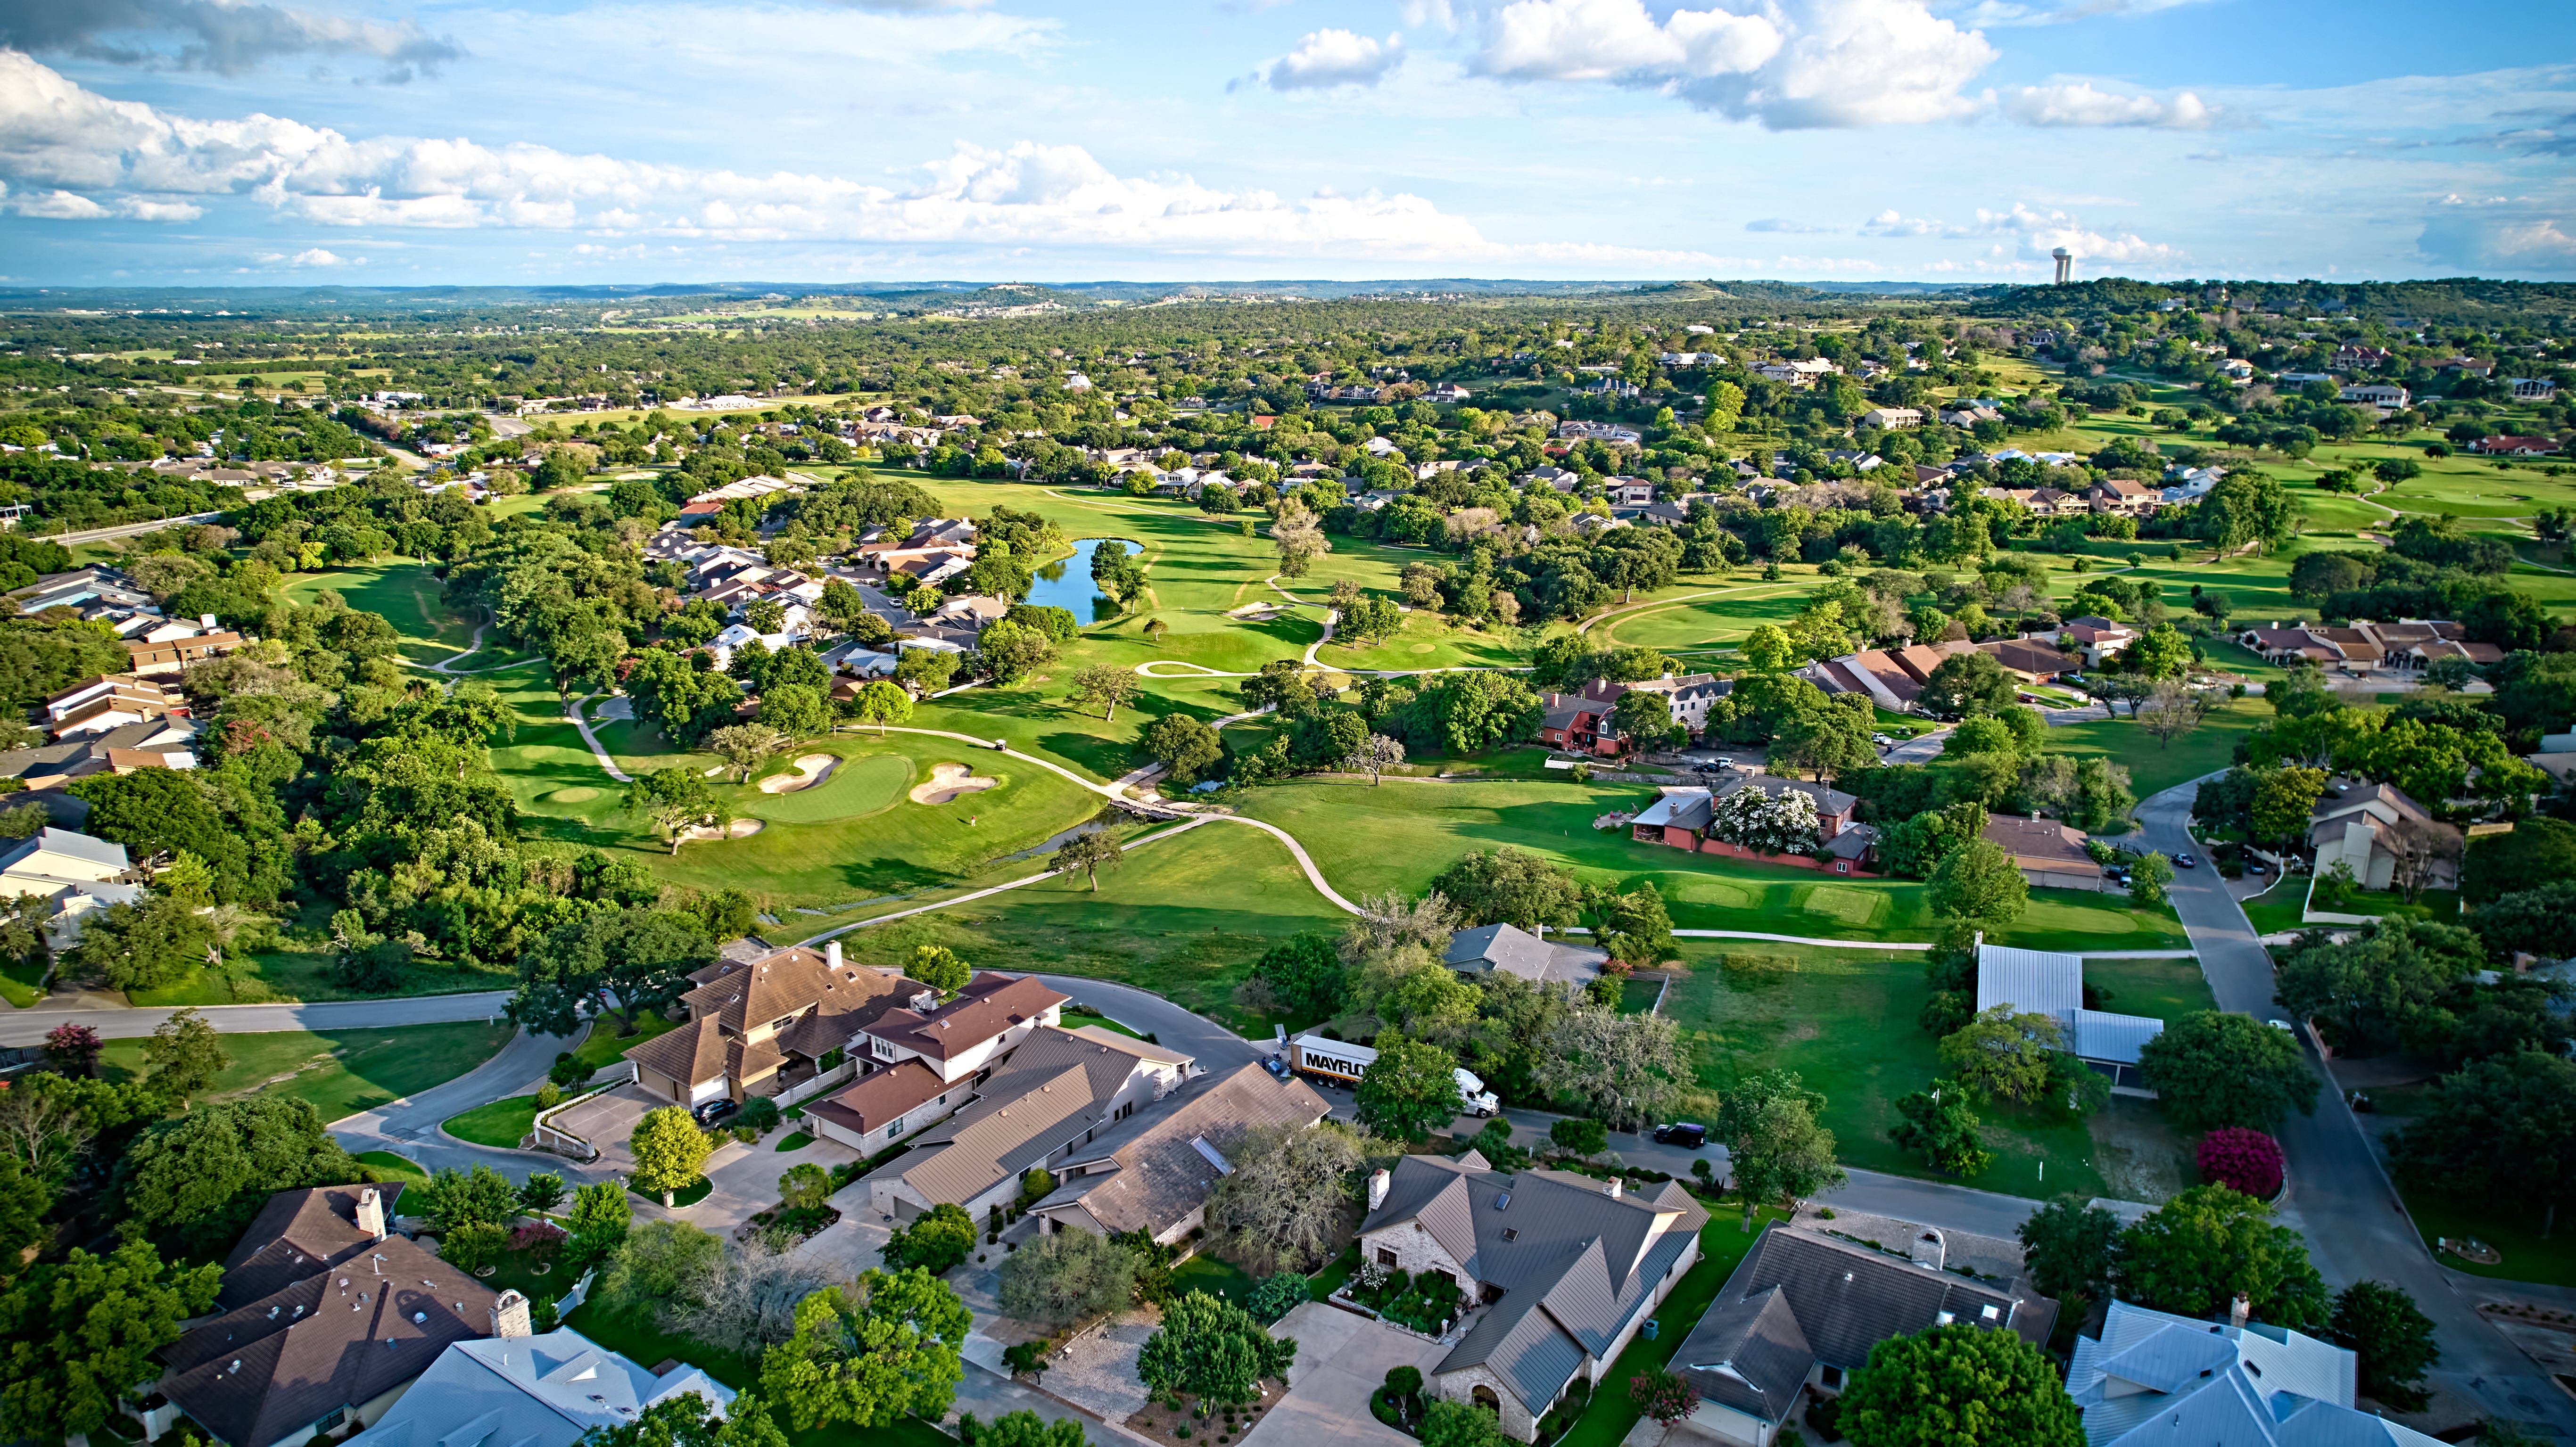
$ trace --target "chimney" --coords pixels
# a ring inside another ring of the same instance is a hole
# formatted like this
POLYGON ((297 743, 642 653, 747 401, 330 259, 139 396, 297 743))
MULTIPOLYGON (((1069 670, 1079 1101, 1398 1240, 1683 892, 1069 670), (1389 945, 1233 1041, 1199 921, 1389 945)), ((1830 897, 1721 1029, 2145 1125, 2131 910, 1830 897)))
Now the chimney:
POLYGON ((1391 1183, 1391 1173, 1385 1169, 1380 1169, 1372 1173, 1369 1182, 1369 1192, 1368 1197, 1369 1209, 1373 1212, 1382 1207, 1388 1195, 1391 1183))
POLYGON ((2229 1326, 2242 1329, 2248 1325, 2251 1309, 2250 1298, 2244 1294, 2238 1294, 2232 1300, 2229 1312, 2229 1326))
POLYGON ((201 614, 199 620, 202 628, 210 632, 215 631, 217 627, 217 616, 212 614, 201 614))
POLYGON ((529 1301, 516 1289, 505 1289, 498 1297, 491 1308, 491 1336, 498 1338, 527 1337, 533 1335, 529 1301))
POLYGON ((387 1225, 382 1197, 375 1187, 367 1187, 359 1193, 355 1214, 355 1225, 379 1243, 387 1238, 387 1225))
POLYGON ((834 972, 840 971, 843 963, 841 943, 836 939, 826 944, 825 959, 828 968, 834 972))
POLYGON ((1621 1179, 1614 1177, 1604 1183, 1602 1187, 1602 1193, 1613 1199, 1621 1199, 1623 1192, 1623 1184, 1621 1179))
POLYGON ((1944 1269, 1946 1257, 1946 1244, 1940 1230, 1927 1227, 1916 1235, 1910 1245, 1909 1256, 1914 1263, 1936 1272, 1944 1269))

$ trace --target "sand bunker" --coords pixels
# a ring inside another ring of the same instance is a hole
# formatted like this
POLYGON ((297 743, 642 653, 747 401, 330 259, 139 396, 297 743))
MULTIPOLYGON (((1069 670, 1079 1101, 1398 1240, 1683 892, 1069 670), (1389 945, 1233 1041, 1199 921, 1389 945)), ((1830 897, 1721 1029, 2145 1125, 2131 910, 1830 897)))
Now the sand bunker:
POLYGON ((987 790, 997 785, 996 779, 973 775, 965 764, 942 763, 933 767, 931 780, 913 788, 908 795, 914 803, 934 805, 946 804, 965 794, 987 790))
POLYGON ((1227 616, 1235 620, 1255 623, 1271 621, 1285 611, 1283 605, 1267 602, 1260 602, 1239 607, 1230 611, 1227 616))
POLYGON ((685 840, 696 842, 714 841, 729 838, 744 838, 760 832, 765 826, 763 820, 746 818, 733 820, 728 829, 721 831, 710 825, 695 826, 682 835, 685 840))
POLYGON ((830 754, 817 753, 801 756, 793 762, 797 773, 778 775, 762 780, 759 785, 760 791, 770 794, 781 794, 803 791, 821 783, 829 777, 841 760, 830 754))

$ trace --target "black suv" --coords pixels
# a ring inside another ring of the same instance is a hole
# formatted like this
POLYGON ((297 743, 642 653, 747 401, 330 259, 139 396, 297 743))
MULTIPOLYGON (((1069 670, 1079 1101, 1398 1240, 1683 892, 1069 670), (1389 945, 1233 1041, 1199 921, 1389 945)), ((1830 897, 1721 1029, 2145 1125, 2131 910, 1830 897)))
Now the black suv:
POLYGON ((1684 1122, 1662 1124, 1655 1127, 1651 1138, 1658 1143, 1679 1145, 1693 1150, 1706 1145, 1707 1129, 1704 1125, 1684 1122))
POLYGON ((726 1118, 738 1113, 741 1108, 739 1103, 725 1098, 718 1098, 700 1104, 693 1108, 692 1114, 701 1128, 712 1128, 726 1118))

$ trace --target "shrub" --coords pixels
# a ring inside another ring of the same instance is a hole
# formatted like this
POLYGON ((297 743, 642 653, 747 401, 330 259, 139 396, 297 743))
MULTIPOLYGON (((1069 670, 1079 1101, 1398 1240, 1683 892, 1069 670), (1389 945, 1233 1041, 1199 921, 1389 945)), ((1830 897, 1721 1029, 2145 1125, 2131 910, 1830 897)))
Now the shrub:
POLYGON ((441 1240, 441 1259, 457 1269, 470 1274, 495 1263, 510 1242, 510 1233, 501 1225, 491 1222, 472 1222, 452 1228, 441 1240))
POLYGON ((569 1237, 564 1230, 550 1222, 537 1221, 519 1225, 509 1235, 509 1249, 515 1252, 537 1251, 550 1255, 559 1250, 569 1237))
POLYGON ((1721 956, 1722 967, 1731 974, 1759 978, 1767 978, 1798 971, 1798 961, 1792 956, 1762 953, 1729 952, 1721 956))
POLYGON ((1311 1295, 1308 1279, 1294 1272, 1282 1272, 1263 1279, 1247 1295, 1245 1304, 1251 1314, 1266 1325, 1276 1323, 1297 1306, 1307 1301, 1311 1295))
POLYGON ((540 1112, 552 1109, 562 1101, 562 1091, 551 1079, 539 1085, 534 1095, 534 1105, 540 1112))
POLYGON ((560 1053, 549 1073, 549 1082, 561 1088, 568 1089, 585 1083, 591 1072, 569 1052, 560 1053))
POLYGON ((2207 1132, 2197 1148, 2197 1164, 2203 1182, 2225 1185, 2260 1200, 2268 1200, 2279 1193, 2283 1182, 2283 1153, 2277 1141, 2266 1133, 2243 1128, 2229 1127, 2207 1132))
POLYGON ((910 1226, 892 1233, 880 1256, 889 1268, 900 1270, 919 1265, 937 1275, 961 1263, 974 1248, 976 1233, 973 1221, 961 1207, 942 1202, 915 1220, 910 1226))
POLYGON ((780 1123, 780 1111, 775 1101, 767 1097, 754 1097, 746 1102, 741 1113, 740 1125, 737 1130, 746 1127, 757 1133, 764 1134, 773 1129, 780 1123))

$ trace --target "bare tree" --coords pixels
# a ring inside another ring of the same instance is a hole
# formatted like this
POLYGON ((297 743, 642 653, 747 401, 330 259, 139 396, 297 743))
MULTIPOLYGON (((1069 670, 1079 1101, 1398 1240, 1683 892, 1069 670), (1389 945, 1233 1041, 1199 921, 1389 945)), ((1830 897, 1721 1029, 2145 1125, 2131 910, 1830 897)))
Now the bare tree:
POLYGON ((795 1306, 813 1293, 842 1282, 832 1269, 809 1258, 777 1253, 754 1241, 727 1255, 723 1268, 698 1279, 689 1297, 672 1302, 666 1313, 677 1334, 691 1336, 727 1352, 753 1355, 794 1335, 795 1306))
POLYGON ((2382 834, 2381 841, 2393 857, 2391 884, 2412 904, 2436 878, 2447 874, 2455 877, 2461 850, 2457 837, 2411 818, 2401 817, 2382 834))
POLYGON ((1349 1228, 1352 1203, 1348 1183, 1368 1152, 1368 1140, 1354 1127, 1328 1118, 1307 1129, 1264 1127, 1253 1129, 1221 1149, 1235 1169, 1212 1186, 1207 1208, 1207 1224, 1237 1259, 1254 1268, 1308 1270, 1335 1255, 1349 1228))
POLYGON ((2159 740, 2160 749, 2169 747, 2171 741, 2200 727, 2211 705, 2202 692, 2177 679, 2167 679, 2156 682, 2142 703, 2133 703, 2133 716, 2141 728, 2159 740))
POLYGON ((1354 964, 1408 945, 1420 945, 1436 957, 1445 951, 1452 933, 1451 912, 1447 899, 1435 890, 1418 899, 1393 891, 1360 900, 1360 914, 1347 925, 1339 943, 1339 953, 1345 962, 1354 964))
POLYGON ((1342 761, 1342 767, 1353 772, 1367 772, 1371 774, 1373 787, 1379 786, 1384 769, 1401 765, 1405 758, 1405 750, 1400 742, 1384 735, 1372 734, 1359 748, 1342 761))
POLYGON ((1332 545, 1312 512, 1293 497, 1281 498, 1272 527, 1272 536, 1280 561, 1280 572, 1289 578, 1304 576, 1315 558, 1332 551, 1332 545))

